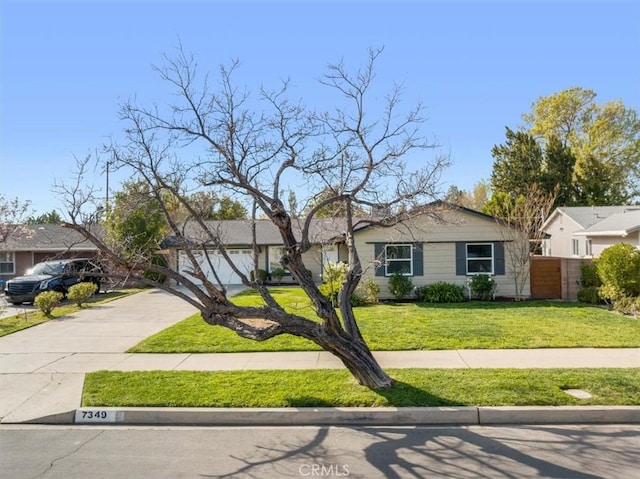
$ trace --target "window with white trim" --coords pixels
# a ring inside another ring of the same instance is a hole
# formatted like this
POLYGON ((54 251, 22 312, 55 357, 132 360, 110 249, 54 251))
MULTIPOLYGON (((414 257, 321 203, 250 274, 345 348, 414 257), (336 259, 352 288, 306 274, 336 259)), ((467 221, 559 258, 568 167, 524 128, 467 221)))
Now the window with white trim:
POLYGON ((12 252, 0 252, 0 274, 14 274, 15 270, 14 253, 12 252))
POLYGON ((580 252, 579 244, 579 240, 577 239, 573 239, 572 242, 572 254, 575 256, 579 256, 580 252))
POLYGON ((467 275, 484 274, 494 274, 494 245, 491 243, 478 243, 474 244, 466 244, 466 271, 467 275))
POLYGON ((585 241, 585 255, 588 256, 592 256, 592 240, 588 239, 586 240, 585 241))
POLYGON ((385 276, 390 276, 397 273, 407 276, 413 276, 413 248, 411 244, 387 244, 385 247, 385 276))

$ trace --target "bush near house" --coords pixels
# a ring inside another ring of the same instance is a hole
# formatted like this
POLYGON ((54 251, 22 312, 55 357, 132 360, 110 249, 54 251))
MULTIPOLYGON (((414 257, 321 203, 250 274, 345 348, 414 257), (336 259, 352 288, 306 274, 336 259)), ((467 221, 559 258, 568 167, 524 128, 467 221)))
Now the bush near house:
POLYGON ((401 300, 408 296, 412 291, 414 287, 411 279, 410 278, 399 273, 394 273, 389 279, 389 291, 397 300, 401 300))
POLYGON ((432 284, 420 287, 416 289, 416 295, 419 301, 434 303, 454 303, 466 301, 464 287, 451 283, 441 281, 432 284))
POLYGON ((577 293, 577 297, 578 301, 590 304, 599 304, 604 302, 600 294, 599 290, 601 286, 601 282, 597 270, 596 265, 592 263, 581 263, 581 269, 580 288, 577 293))
POLYGON ((637 299, 640 295, 640 250, 629 244, 621 243, 609 247, 605 249, 595 263, 598 276, 602 284, 598 291, 603 298, 612 302, 613 309, 624 314, 637 315, 640 311, 640 305, 637 299))
POLYGON ((278 285, 281 283, 282 279, 286 274, 286 272, 283 268, 279 267, 272 269, 271 276, 277 281, 278 285))
POLYGON ((497 288, 497 285, 494 279, 488 274, 478 274, 471 277, 469 281, 469 285, 473 296, 482 301, 489 301, 494 299, 497 288))

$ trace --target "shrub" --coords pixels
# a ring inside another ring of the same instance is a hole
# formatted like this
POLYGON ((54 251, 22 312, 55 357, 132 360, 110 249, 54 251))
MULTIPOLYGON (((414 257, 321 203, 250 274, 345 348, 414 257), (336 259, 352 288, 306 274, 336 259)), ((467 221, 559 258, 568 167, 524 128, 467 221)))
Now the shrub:
POLYGON ((345 263, 336 263, 330 262, 325 265, 323 275, 323 283, 319 288, 320 292, 332 302, 332 304, 337 304, 338 300, 338 295, 346 278, 346 275, 348 271, 348 265, 345 263))
POLYGON ((494 279, 490 275, 484 274, 479 274, 471 277, 469 284, 472 294, 481 301, 488 301, 494 299, 494 296, 497 289, 497 285, 494 279))
POLYGON ((637 317, 640 313, 640 297, 628 297, 624 296, 619 298, 615 300, 613 304, 613 308, 615 311, 625 315, 631 315, 637 317))
POLYGON ((34 301, 34 305, 43 313, 48 316, 52 313, 53 309, 55 309, 60 303, 64 297, 63 293, 55 291, 44 291, 36 296, 34 301))
POLYGON ((598 275, 602 283, 600 294, 606 299, 615 300, 622 297, 634 297, 640 295, 640 251, 636 249, 633 245, 621 243, 607 248, 603 251, 600 257, 596 262, 596 267, 598 275))
POLYGON ((77 284, 70 287, 67 294, 67 298, 78 306, 81 307, 83 303, 87 302, 91 296, 92 296, 96 293, 98 288, 96 284, 88 282, 82 282, 77 284))
POLYGON ((413 289, 413 284, 410 278, 399 273, 394 273, 389 279, 389 289, 391 293, 397 300, 401 300, 410 294, 413 289))
POLYGON ((587 286, 589 287, 584 287, 578 290, 577 297, 578 301, 585 303, 592 304, 598 304, 603 302, 602 298, 599 291, 599 287, 593 286, 587 286))
POLYGON ((356 289, 356 294, 361 297, 365 304, 374 304, 378 302, 378 296, 380 292, 380 286, 371 279, 367 278, 360 283, 356 289))
POLYGON ((279 285, 281 283, 282 279, 286 274, 286 270, 283 268, 279 267, 272 269, 271 275, 274 279, 275 278, 279 285))
POLYGON ((353 307, 363 306, 367 304, 367 303, 364 297, 357 293, 353 293, 355 294, 352 294, 350 300, 352 308, 353 307))
POLYGON ((420 294, 419 299, 426 302, 435 303, 453 303, 465 301, 465 295, 464 288, 455 284, 440 281, 426 286, 420 289, 420 294))
MULTIPOLYGON (((267 272, 263 269, 258 269, 257 272, 259 281, 262 282, 266 282, 267 278, 267 272)), ((250 277, 251 281, 256 281, 255 276, 255 270, 250 271, 250 277)))
POLYGON ((582 288, 597 287, 601 286, 601 282, 597 270, 596 265, 593 263, 582 262, 581 265, 581 274, 580 285, 582 288))

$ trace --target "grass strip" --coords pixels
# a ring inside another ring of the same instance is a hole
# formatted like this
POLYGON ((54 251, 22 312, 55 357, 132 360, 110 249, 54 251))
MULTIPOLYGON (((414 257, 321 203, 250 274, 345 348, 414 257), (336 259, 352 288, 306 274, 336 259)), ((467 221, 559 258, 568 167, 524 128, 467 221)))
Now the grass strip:
POLYGON ((633 368, 611 368, 607 369, 391 369, 387 371, 398 381, 395 386, 387 390, 373 391, 359 385, 346 370, 276 370, 197 372, 191 371, 161 371, 139 372, 100 371, 86 375, 82 403, 84 407, 108 407, 358 407, 389 406, 401 407, 486 406, 534 406, 595 405, 640 405, 640 370, 633 368), (592 395, 592 399, 577 399, 565 393, 564 389, 583 389, 592 395))
POLYGON ((50 316, 47 316, 37 309, 31 310, 24 310, 20 313, 15 315, 0 319, 0 337, 25 329, 35 326, 54 319, 59 319, 83 309, 90 308, 93 306, 107 303, 141 291, 141 289, 133 288, 125 290, 114 292, 103 293, 95 296, 86 303, 81 308, 67 301, 63 302, 60 306, 56 307, 50 316))
MULTIPOLYGON (((371 349, 379 351, 400 350, 497 349, 565 348, 589 347, 606 348, 640 347, 640 321, 613 313, 602 308, 573 302, 550 301, 494 302, 473 302, 451 304, 407 303, 387 303, 355 308, 355 314, 362 333, 371 349)), ((206 325, 199 313, 146 339, 128 352, 165 353, 263 352, 274 351, 301 351, 320 350, 316 345, 307 340, 287 335, 279 336, 264 342, 257 342, 242 338, 223 327, 206 325)), ((312 319, 314 314, 309 302, 299 288, 274 288, 272 292, 275 298, 289 310, 312 319)), ((231 299, 239 305, 260 306, 261 300, 255 292, 249 290, 231 299)))

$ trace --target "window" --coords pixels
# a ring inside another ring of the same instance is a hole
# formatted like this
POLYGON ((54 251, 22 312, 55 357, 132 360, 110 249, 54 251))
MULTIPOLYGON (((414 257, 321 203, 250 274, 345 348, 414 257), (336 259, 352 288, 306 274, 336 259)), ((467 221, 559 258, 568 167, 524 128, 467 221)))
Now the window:
POLYGON ((494 251, 492 243, 486 243, 482 244, 466 244, 466 272, 468 275, 479 274, 494 274, 494 251))
POLYGON ((0 274, 15 274, 14 256, 14 252, 0 252, 0 274))
MULTIPOLYGON (((268 266, 269 268, 268 273, 272 273, 274 269, 278 268, 282 268, 280 261, 281 258, 284 254, 284 247, 278 246, 268 246, 268 254, 269 262, 268 266)), ((284 270, 288 273, 286 269, 284 270)))
POLYGON ((585 242, 585 255, 588 256, 592 256, 592 240, 588 239, 585 242))
POLYGON ((575 256, 579 256, 580 252, 579 245, 579 240, 575 239, 573 239, 572 242, 572 254, 575 256))
POLYGON ((385 275, 390 276, 398 273, 407 276, 413 276, 413 249, 411 244, 389 244, 385 246, 385 275))

